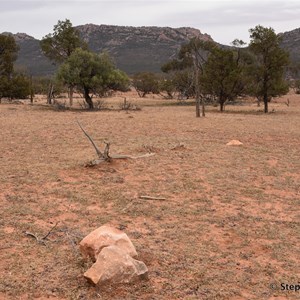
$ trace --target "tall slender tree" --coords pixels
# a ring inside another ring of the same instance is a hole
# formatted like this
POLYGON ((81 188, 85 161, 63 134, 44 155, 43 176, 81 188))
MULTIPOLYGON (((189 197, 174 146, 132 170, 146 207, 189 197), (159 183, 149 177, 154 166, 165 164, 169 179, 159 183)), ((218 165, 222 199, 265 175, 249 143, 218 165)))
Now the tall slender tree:
MULTIPOLYGON (((53 27, 53 33, 50 33, 43 38, 40 43, 42 50, 46 56, 57 64, 61 64, 66 61, 77 48, 87 49, 87 45, 80 37, 79 33, 73 26, 70 20, 68 18, 64 21, 59 20, 57 24, 53 27)), ((72 106, 73 102, 73 86, 71 85, 69 86, 70 106, 72 106)))
POLYGON ((17 98, 26 98, 29 94, 29 82, 25 75, 14 72, 14 63, 17 58, 17 55, 19 48, 16 43, 14 37, 11 35, 0 35, 0 104, 2 98, 6 97, 10 99, 17 98))
POLYGON ((259 25, 249 30, 251 39, 249 47, 250 51, 254 54, 256 59, 254 67, 252 69, 252 79, 255 83, 255 93, 257 97, 262 97, 264 104, 264 112, 268 113, 268 103, 271 99, 273 97, 285 94, 288 92, 288 85, 284 78, 285 69, 289 63, 289 54, 280 47, 280 37, 276 34, 272 28, 267 28, 259 25))
POLYGON ((220 105, 220 111, 223 111, 226 101, 233 100, 244 92, 245 88, 245 74, 248 64, 250 64, 249 58, 241 47, 246 43, 240 40, 236 40, 231 44, 235 47, 231 48, 214 47, 209 55, 206 63, 204 66, 204 71, 202 79, 203 90, 208 94, 213 95, 218 101, 220 105))
POLYGON ((19 48, 16 43, 14 38, 10 35, 5 35, 1 34, 0 37, 0 76, 4 76, 9 77, 13 72, 14 67, 14 63, 17 58, 17 54, 19 50, 19 48))
POLYGON ((216 43, 209 41, 204 41, 197 38, 192 38, 189 43, 182 46, 178 55, 178 59, 176 59, 162 66, 162 70, 165 72, 174 71, 174 70, 179 71, 190 69, 193 75, 193 79, 190 85, 193 85, 195 91, 196 105, 196 117, 205 116, 205 104, 204 102, 205 96, 201 87, 201 83, 202 77, 204 73, 204 65, 206 64, 209 53, 216 47, 216 43))

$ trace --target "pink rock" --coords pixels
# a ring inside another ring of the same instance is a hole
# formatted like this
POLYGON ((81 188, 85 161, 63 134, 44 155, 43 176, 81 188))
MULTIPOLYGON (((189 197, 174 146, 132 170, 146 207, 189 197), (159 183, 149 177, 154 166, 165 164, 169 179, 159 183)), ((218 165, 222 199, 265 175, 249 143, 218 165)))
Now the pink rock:
POLYGON ((96 261, 98 255, 103 248, 114 245, 119 247, 126 253, 132 257, 138 256, 134 246, 126 234, 118 229, 114 228, 104 225, 93 231, 88 235, 80 242, 79 247, 81 252, 84 257, 91 257, 92 261, 96 261))
POLYGON ((225 145, 230 146, 239 146, 244 144, 238 140, 232 140, 225 145))
POLYGON ((137 279, 147 278, 148 272, 146 265, 142 262, 134 259, 125 251, 119 247, 114 245, 103 248, 99 255, 97 257, 97 261, 93 264, 91 268, 84 273, 84 277, 94 284, 103 285, 107 284, 128 283, 137 279))

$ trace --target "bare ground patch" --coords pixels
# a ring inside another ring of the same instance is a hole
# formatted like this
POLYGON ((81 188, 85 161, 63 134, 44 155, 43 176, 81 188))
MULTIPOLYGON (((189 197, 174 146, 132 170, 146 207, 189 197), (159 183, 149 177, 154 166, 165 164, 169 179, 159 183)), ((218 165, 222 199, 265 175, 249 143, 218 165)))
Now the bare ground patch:
POLYGON ((192 106, 157 106, 159 99, 148 99, 140 112, 113 111, 85 112, 76 110, 57 112, 35 105, 0 105, 1 144, 0 161, 0 238, 0 299, 273 299, 299 299, 299 293, 271 289, 270 284, 275 283, 280 288, 280 283, 297 284, 300 278, 300 234, 299 191, 300 173, 300 97, 288 95, 291 101, 290 107, 284 106, 285 98, 270 105, 276 112, 264 115, 253 105, 227 107, 226 113, 220 114, 216 108, 209 108, 206 119, 195 119, 192 106), (88 232, 106 223, 117 226, 129 235, 150 271, 149 280, 104 290, 93 287, 84 280, 83 273, 88 267, 79 254, 77 244, 88 232), (95 157, 94 151, 76 124, 77 118, 98 144, 105 140, 110 140, 112 153, 139 155, 146 152, 155 152, 154 156, 139 160, 122 160, 102 164, 94 168, 84 168, 85 163, 95 157), (58 222, 43 245, 24 233, 29 231, 41 238, 58 222), (242 147, 229 147, 225 144, 233 138, 244 142, 242 147), (141 195, 166 198, 162 201, 140 199, 141 195))

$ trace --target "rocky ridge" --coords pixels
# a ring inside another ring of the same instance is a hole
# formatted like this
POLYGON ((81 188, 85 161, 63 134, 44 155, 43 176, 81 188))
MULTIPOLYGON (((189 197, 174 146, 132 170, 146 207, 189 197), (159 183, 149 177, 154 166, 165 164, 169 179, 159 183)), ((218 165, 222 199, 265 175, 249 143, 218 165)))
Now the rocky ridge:
MULTIPOLYGON (((107 51, 112 57, 116 63, 117 67, 129 74, 143 71, 160 72, 161 65, 167 61, 175 57, 182 44, 188 42, 190 38, 197 37, 204 40, 213 40, 208 34, 204 34, 198 29, 187 27, 176 28, 166 27, 145 27, 120 26, 104 25, 87 24, 76 27, 82 37, 88 44, 91 50, 97 53, 107 51)), ((30 74, 39 76, 52 75, 58 67, 45 57, 40 48, 40 41, 24 33, 18 33, 13 35, 20 49, 16 64, 18 69, 25 70, 30 74)), ((281 46, 290 53, 291 61, 293 65, 300 63, 300 28, 291 31, 279 34, 282 38, 281 46)))
POLYGON ((300 28, 296 28, 298 29, 278 34, 282 38, 281 45, 282 48, 289 52, 292 65, 296 65, 300 63, 300 28))
MULTIPOLYGON (((205 40, 212 40, 210 36, 202 33, 197 29, 185 27, 180 28, 160 27, 141 27, 121 26, 101 25, 87 24, 76 27, 80 33, 81 37, 88 43, 90 49, 96 53, 107 51, 112 57, 116 63, 117 67, 129 74, 144 71, 160 72, 161 65, 173 57, 175 57, 177 52, 181 45, 185 43, 192 37, 198 37, 205 40)), ((31 74, 40 76, 53 74, 57 67, 45 57, 40 48, 39 40, 32 37, 24 33, 13 34, 20 49, 16 64, 19 69, 25 69, 31 74)))
POLYGON ((114 59, 118 67, 128 73, 131 74, 141 71, 146 71, 159 72, 161 65, 170 59, 175 57, 181 45, 187 42, 194 37, 198 37, 204 40, 213 40, 210 36, 202 33, 197 29, 185 27, 180 28, 160 27, 142 27, 120 26, 86 24, 81 26, 76 27, 80 33, 81 37, 88 43, 90 49, 98 53, 102 51, 107 51, 114 59))

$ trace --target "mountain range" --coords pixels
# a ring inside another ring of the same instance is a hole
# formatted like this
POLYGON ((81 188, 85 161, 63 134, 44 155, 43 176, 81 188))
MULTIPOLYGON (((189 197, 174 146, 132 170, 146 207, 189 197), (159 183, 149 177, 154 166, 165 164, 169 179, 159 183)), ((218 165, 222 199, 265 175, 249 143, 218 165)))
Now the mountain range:
MULTIPOLYGON (((97 53, 104 51, 108 52, 114 60, 118 68, 129 74, 145 71, 160 72, 160 68, 162 64, 175 57, 182 44, 187 43, 192 37, 197 37, 203 40, 208 40, 213 41, 210 35, 201 33, 198 29, 187 27, 176 28, 164 27, 139 27, 123 26, 101 25, 87 24, 76 27, 82 38, 88 45, 91 50, 97 53)), ((58 67, 47 59, 41 50, 39 40, 24 33, 12 34, 20 48, 16 64, 16 68, 20 70, 25 70, 30 74, 34 76, 45 76, 53 74, 58 67)), ((300 62, 300 28, 292 31, 281 33, 282 41, 281 46, 289 52, 293 64, 300 62)))

